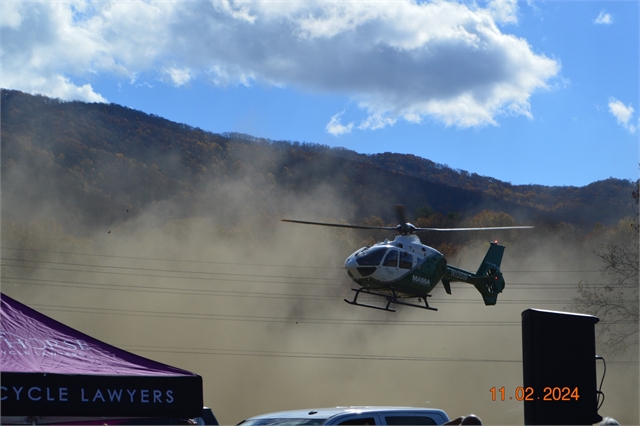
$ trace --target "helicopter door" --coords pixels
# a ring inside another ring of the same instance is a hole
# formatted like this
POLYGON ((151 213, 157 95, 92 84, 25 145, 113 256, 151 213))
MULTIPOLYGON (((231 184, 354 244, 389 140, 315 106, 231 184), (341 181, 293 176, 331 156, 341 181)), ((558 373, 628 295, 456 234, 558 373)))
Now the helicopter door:
POLYGON ((383 261, 382 268, 385 273, 388 277, 393 277, 398 274, 398 269, 399 251, 392 249, 387 254, 383 261))
POLYGON ((402 269, 411 269, 413 265, 413 257, 410 253, 406 252, 402 252, 400 255, 400 259, 399 266, 402 269))

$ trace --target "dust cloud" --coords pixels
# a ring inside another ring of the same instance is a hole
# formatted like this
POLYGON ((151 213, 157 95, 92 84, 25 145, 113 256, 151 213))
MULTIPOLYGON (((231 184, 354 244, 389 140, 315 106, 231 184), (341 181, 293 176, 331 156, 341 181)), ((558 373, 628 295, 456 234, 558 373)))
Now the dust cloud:
MULTIPOLYGON (((595 260, 591 251, 571 248, 560 234, 554 238, 518 240, 520 234, 507 236, 503 270, 507 285, 496 306, 486 307, 474 288, 455 282, 450 296, 439 285, 428 302, 439 310, 434 312, 400 306, 396 314, 350 306, 341 299, 352 297, 351 284, 342 267, 345 257, 362 245, 367 233, 273 221, 265 210, 282 218, 306 220, 350 220, 354 208, 328 187, 313 188, 298 197, 275 199, 266 207, 245 196, 246 185, 229 184, 211 191, 212 205, 219 200, 211 214, 177 219, 181 203, 169 200, 152 206, 112 228, 101 228, 78 237, 60 225, 59 210, 47 212, 40 206, 19 206, 40 210, 40 219, 22 224, 15 218, 2 224, 2 292, 78 330, 134 353, 197 373, 203 377, 205 404, 213 409, 221 424, 235 424, 253 415, 288 409, 357 405, 397 405, 441 408, 452 417, 474 413, 487 424, 523 424, 523 403, 512 399, 492 401, 490 389, 504 387, 509 398, 522 383, 521 311, 530 308, 565 310, 571 303, 578 281, 591 278, 595 260)), ((608 364, 603 389, 607 397, 599 413, 624 423, 638 424, 638 354, 608 364)), ((449 262, 475 272, 492 236, 473 244, 449 262)), ((3 211, 14 208, 3 200, 3 211)))

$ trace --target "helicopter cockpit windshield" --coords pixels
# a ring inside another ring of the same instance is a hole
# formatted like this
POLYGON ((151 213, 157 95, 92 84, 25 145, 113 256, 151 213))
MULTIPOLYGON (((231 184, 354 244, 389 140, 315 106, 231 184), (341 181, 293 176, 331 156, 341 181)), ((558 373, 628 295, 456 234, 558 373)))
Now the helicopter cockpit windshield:
POLYGON ((356 261, 359 265, 364 266, 378 266, 387 250, 387 247, 377 247, 379 248, 374 248, 366 252, 366 254, 357 257, 356 261))
POLYGON ((357 272, 360 277, 366 277, 374 274, 382 261, 388 248, 386 247, 374 247, 363 250, 360 252, 355 254, 355 258, 351 257, 346 263, 347 269, 352 268, 353 273, 357 272), (356 263, 353 263, 354 259, 356 263))

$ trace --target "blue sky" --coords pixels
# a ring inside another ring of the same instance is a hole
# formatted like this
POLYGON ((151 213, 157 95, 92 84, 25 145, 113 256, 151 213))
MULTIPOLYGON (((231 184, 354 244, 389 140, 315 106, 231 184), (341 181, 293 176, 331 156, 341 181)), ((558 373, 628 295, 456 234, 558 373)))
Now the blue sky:
POLYGON ((101 1, 76 1, 64 2, 1 2, 2 87, 67 99, 112 102, 214 132, 240 132, 271 139, 318 143, 366 153, 393 152, 413 154, 446 165, 517 184, 568 185, 581 186, 610 177, 638 179, 639 41, 640 2, 634 1, 541 1, 419 2, 407 0, 330 1, 230 0, 165 2, 101 1))

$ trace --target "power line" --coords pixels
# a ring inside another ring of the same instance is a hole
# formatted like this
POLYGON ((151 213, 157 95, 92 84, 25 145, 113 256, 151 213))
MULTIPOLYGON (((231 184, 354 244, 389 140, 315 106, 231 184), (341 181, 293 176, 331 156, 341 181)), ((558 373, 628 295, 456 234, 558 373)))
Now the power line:
POLYGON ((257 322, 269 322, 299 324, 344 324, 358 325, 423 326, 520 326, 520 322, 478 321, 411 321, 403 320, 395 321, 352 319, 285 317, 255 316, 219 314, 206 314, 186 312, 159 312, 121 309, 93 308, 39 304, 33 304, 29 306, 55 311, 92 314, 99 313, 113 315, 120 315, 169 318, 176 319, 215 320, 257 322))
MULTIPOLYGON (((206 261, 182 259, 157 258, 134 256, 108 255, 104 254, 81 253, 34 249, 6 247, 0 247, 3 250, 9 250, 35 252, 83 256, 100 257, 122 259, 149 260, 167 262, 178 262, 202 264, 240 265, 246 266, 248 264, 244 262, 230 262, 206 261)), ((270 267, 298 268, 323 269, 342 269, 335 267, 313 266, 287 265, 259 264, 250 264, 251 266, 270 267)))
MULTIPOLYGON (((130 270, 155 271, 173 273, 183 273, 197 275, 202 275, 236 277, 249 277, 261 279, 261 281, 254 280, 233 280, 229 278, 221 278, 155 274, 151 274, 127 272, 102 271, 96 270, 95 271, 78 269, 45 267, 20 264, 4 264, 4 267, 27 268, 78 273, 108 274, 115 275, 123 275, 145 277, 202 280, 227 281, 241 282, 266 283, 273 283, 276 281, 262 281, 266 279, 291 280, 316 280, 337 282, 337 284, 333 283, 320 282, 312 283, 302 283, 296 282, 291 284, 301 284, 333 286, 339 285, 346 280, 341 278, 303 277, 294 276, 296 277, 277 275, 245 274, 230 272, 202 272, 178 270, 167 270, 152 268, 145 268, 118 266, 107 266, 62 262, 23 260, 25 259, 2 258, 2 260, 24 262, 74 266, 124 270, 130 270)), ((506 283, 509 288, 518 288, 518 286, 542 288, 569 288, 577 287, 580 284, 586 287, 590 286, 609 285, 611 283, 591 283, 587 284, 579 283, 558 283, 554 284, 546 283, 542 284, 538 283, 506 283)), ((624 285, 616 287, 634 288, 636 285, 624 285)))
MULTIPOLYGON (((37 252, 46 253, 63 254, 75 256, 83 256, 104 257, 116 259, 125 259, 150 260, 164 262, 205 263, 203 264, 226 265, 248 265, 244 262, 217 262, 210 260, 173 259, 152 257, 132 256, 122 256, 106 254, 82 253, 63 251, 45 250, 10 247, 0 247, 3 250, 11 250, 37 252)), ((312 268, 327 269, 342 269, 340 268, 332 267, 327 268, 323 266, 311 266, 289 265, 279 265, 255 263, 251 266, 265 266, 277 268, 312 268)))
MULTIPOLYGON (((396 361, 429 362, 502 363, 521 363, 521 360, 511 359, 473 358, 427 357, 412 356, 359 354, 331 353, 297 352, 275 351, 236 349, 207 348, 189 347, 170 347, 135 345, 130 345, 122 344, 117 346, 121 348, 136 352, 161 353, 165 354, 170 353, 178 354, 199 355, 243 356, 264 357, 293 358, 339 360, 396 361)), ((613 361, 609 364, 617 364, 634 365, 639 363, 637 362, 613 361)), ((37 306, 47 306, 45 305, 34 305, 37 306)))
POLYGON ((143 352, 176 353, 198 355, 221 355, 244 356, 273 357, 296 358, 333 359, 384 361, 409 361, 432 362, 472 362, 495 363, 521 363, 521 360, 499 359, 484 358, 478 359, 451 358, 449 357, 430 357, 400 356, 396 355, 392 356, 376 355, 319 353, 297 352, 263 351, 253 350, 200 348, 173 348, 149 346, 129 346, 125 345, 121 347, 143 352))
MULTIPOLYGON (((172 270, 152 268, 129 267, 123 266, 112 266, 88 264, 64 262, 33 260, 10 258, 3 258, 2 261, 10 261, 48 264, 70 266, 77 266, 89 268, 98 268, 124 270, 161 272, 168 273, 179 273, 199 275, 215 275, 213 276, 226 275, 248 277, 288 279, 304 279, 302 280, 319 279, 317 278, 264 275, 248 274, 213 272, 203 272, 180 270, 172 270)), ((175 277, 170 275, 152 275, 127 273, 129 275, 152 276, 157 277, 175 277)), ((8 264, 4 266, 23 267, 35 268, 33 266, 8 264)), ((70 270, 76 272, 84 272, 107 273, 106 271, 96 271, 70 270)), ((67 270, 62 268, 55 268, 37 267, 40 269, 67 270)), ((331 278, 319 278, 330 281, 339 281, 339 279, 331 278)))
MULTIPOLYGON (((199 263, 204 264, 213 264, 249 266, 288 268, 319 269, 327 270, 332 269, 337 270, 344 269, 339 267, 323 266, 278 265, 270 264, 255 264, 247 262, 226 262, 206 261, 182 259, 157 258, 134 256, 124 256, 99 254, 83 253, 33 249, 6 247, 1 247, 1 249, 20 251, 39 252, 70 255, 85 256, 100 257, 122 259, 150 260, 154 261, 171 262, 199 263)), ((603 272, 600 270, 543 270, 515 271, 503 270, 502 273, 592 273, 603 272)))
MULTIPOLYGON (((3 277, 3 283, 55 287, 62 287, 121 291, 138 292, 166 293, 175 294, 189 294, 212 295, 236 297, 272 298, 285 299, 336 300, 344 296, 335 296, 281 293, 250 292, 219 290, 209 290, 168 287, 146 286, 138 286, 132 287, 127 285, 109 284, 84 283, 53 280, 25 279, 16 277, 3 277)), ((572 303, 574 300, 560 299, 550 300, 528 299, 505 299, 504 296, 500 302, 502 304, 529 304, 533 303, 544 304, 561 304, 572 303)), ((477 299, 460 299, 453 298, 449 299, 433 299, 439 303, 477 303, 477 299)), ((376 300, 374 295, 366 299, 376 300)), ((619 302, 627 302, 620 299, 619 302)))
MULTIPOLYGON (((106 271, 91 271, 61 268, 39 267, 38 270, 46 270, 62 272, 116 275, 169 279, 176 279, 208 281, 219 281, 233 283, 240 282, 254 284, 277 284, 306 286, 340 287, 346 283, 346 279, 331 279, 319 278, 320 280, 331 281, 336 281, 336 283, 316 282, 303 282, 293 281, 285 282, 281 281, 265 280, 267 279, 292 280, 299 279, 299 277, 291 277, 248 275, 252 277, 260 278, 260 280, 243 280, 228 278, 181 276, 146 274, 106 271)), ((536 290, 540 289, 549 290, 558 290, 575 289, 579 284, 586 288, 594 288, 604 286, 610 286, 610 283, 592 283, 588 284, 578 283, 568 283, 554 284, 546 283, 542 284, 538 283, 507 283, 505 287, 509 290, 536 290)), ((473 287, 462 285, 455 285, 456 291, 465 291, 473 289, 473 287)), ((27 265, 2 265, 8 268, 34 268, 27 265)), ((630 285, 615 285, 616 288, 634 288, 637 286, 630 283, 630 285)), ((37 280, 32 278, 12 277, 6 276, 3 278, 19 280, 22 279, 37 280)), ((228 277, 240 276, 248 276, 245 274, 226 273, 228 277)), ((92 285, 96 286, 101 285, 105 286, 109 284, 85 283, 82 284, 92 285)), ((57 280, 48 280, 52 282, 68 282, 57 280)), ((311 280, 315 278, 305 278, 311 280)))
POLYGON ((3 277, 2 281, 5 283, 22 284, 41 286, 66 287, 75 288, 88 288, 93 290, 98 289, 107 290, 137 292, 167 293, 174 294, 189 294, 212 295, 243 297, 284 298, 315 299, 333 299, 333 297, 318 295, 287 294, 248 292, 217 290, 204 290, 169 287, 145 286, 138 286, 132 287, 128 285, 110 284, 83 283, 54 280, 49 280, 27 279, 17 278, 17 282, 15 277, 3 277), (36 282, 27 282, 29 281, 38 281, 36 282), (45 284, 47 283, 56 283, 54 284, 45 284))
MULTIPOLYGON (((214 281, 260 283, 298 284, 313 285, 336 286, 341 284, 313 283, 300 283, 298 282, 290 283, 275 281, 241 280, 226 279, 222 278, 200 277, 177 276, 150 274, 143 274, 119 272, 107 271, 91 271, 59 268, 39 267, 35 269, 41 270, 62 271, 66 272, 81 273, 103 274, 112 275, 121 275, 141 277, 162 278, 178 279, 197 280, 214 281)), ((252 277, 264 279, 266 278, 287 279, 299 279, 294 277, 262 276, 256 275, 252 277)), ((7 267, 26 268, 34 268, 34 267, 26 265, 2 265, 7 267)), ((321 280, 334 281, 344 281, 344 279, 328 279, 320 278, 321 280)), ((236 276, 248 276, 245 274, 230 274, 232 273, 223 275, 236 276)), ((309 280, 315 278, 304 278, 309 280)))
MULTIPOLYGON (((428 362, 483 363, 522 363, 522 360, 511 359, 471 358, 431 357, 401 356, 396 355, 392 356, 377 355, 317 353, 301 352, 286 352, 231 349, 199 348, 179 348, 148 346, 119 345, 119 347, 126 348, 132 351, 162 353, 172 353, 196 355, 217 355, 271 357, 294 358, 333 359, 379 361, 401 361, 428 362)), ((606 364, 629 365, 637 365, 638 361, 611 361, 606 364)))
MULTIPOLYGON (((150 317, 193 320, 216 320, 250 322, 270 322, 296 324, 327 324, 332 325, 337 324, 387 326, 462 326, 466 327, 473 326, 520 326, 522 322, 516 321, 436 321, 424 320, 420 321, 398 320, 353 319, 285 317, 260 316, 200 313, 188 312, 144 311, 137 309, 118 309, 39 304, 31 304, 30 306, 46 310, 64 312, 94 314, 99 313, 108 315, 150 317)), ((636 323, 633 321, 622 321, 615 324, 636 323)), ((610 322, 602 321, 600 323, 605 324, 610 322)))

